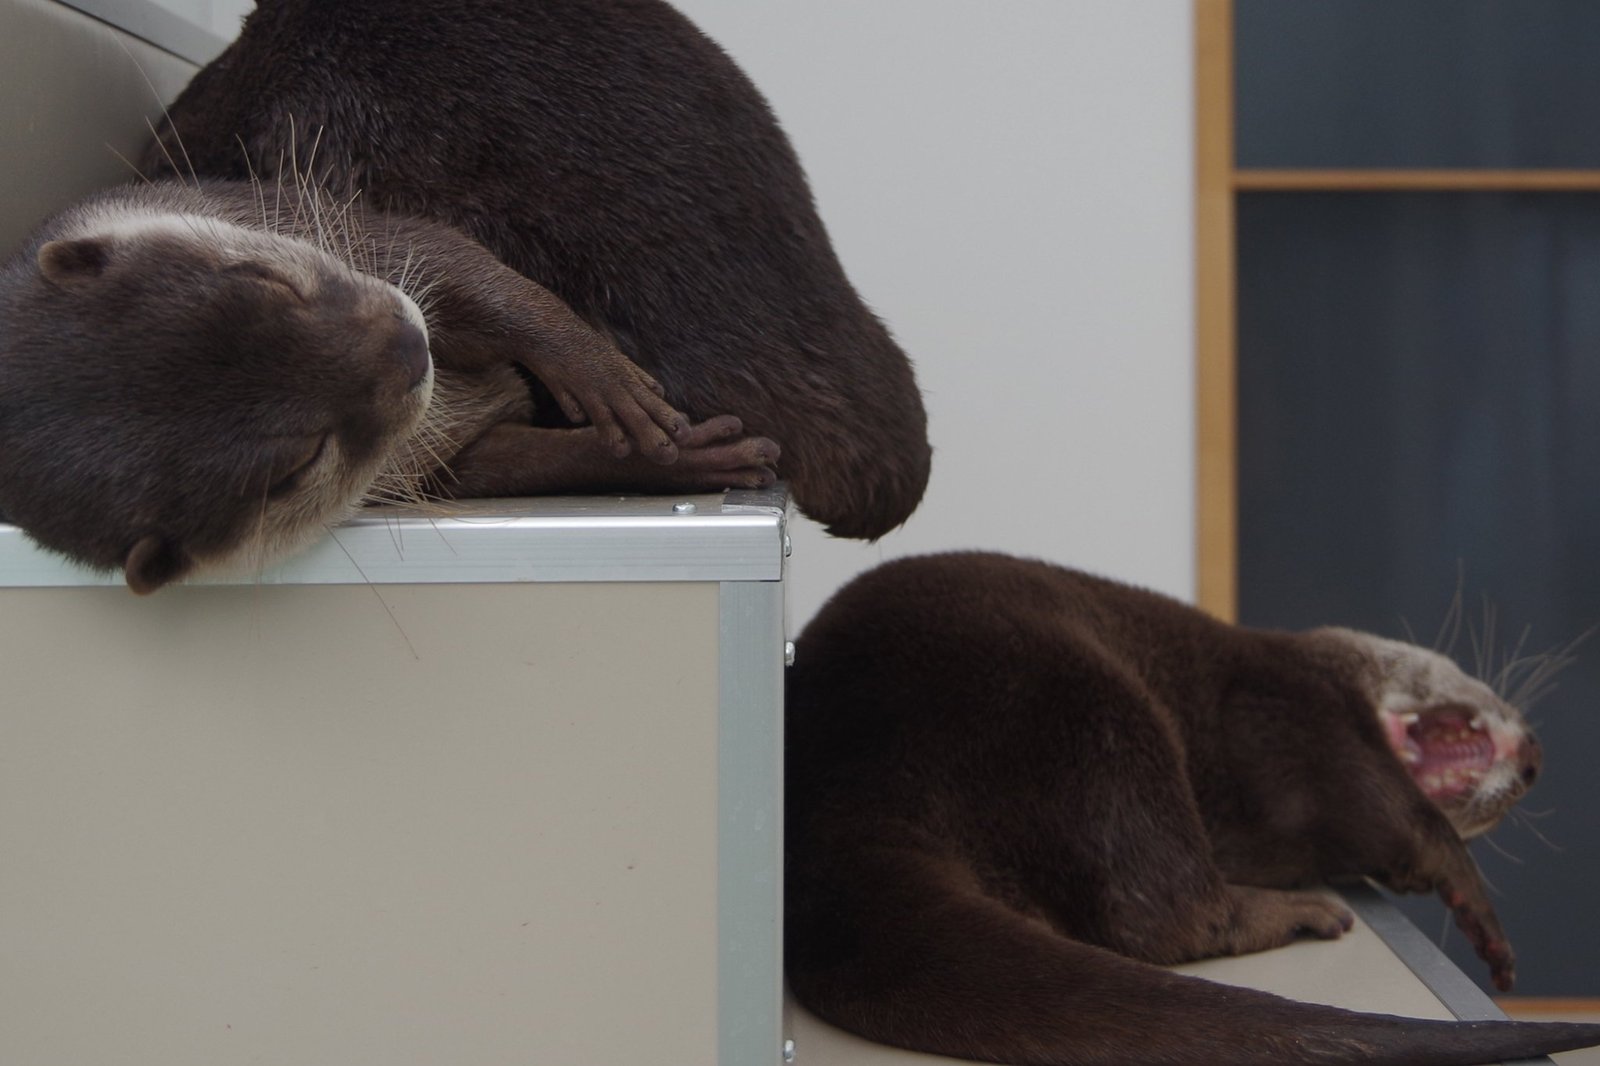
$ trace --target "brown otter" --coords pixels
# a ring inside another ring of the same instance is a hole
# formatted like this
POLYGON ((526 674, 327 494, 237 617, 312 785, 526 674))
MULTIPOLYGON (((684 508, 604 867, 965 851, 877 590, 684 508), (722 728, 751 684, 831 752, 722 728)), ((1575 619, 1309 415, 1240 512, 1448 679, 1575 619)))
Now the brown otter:
POLYGON ((786 967, 795 997, 825 1020, 880 1042, 968 1059, 1015 1064, 1484 1063, 1600 1043, 1600 1025, 1429 1022, 1341 1011, 1176 975, 1151 966, 1280 946, 1301 933, 1337 938, 1352 922, 1345 908, 1303 888, 1334 878, 1370 876, 1397 890, 1439 892, 1503 989, 1513 982, 1513 957, 1462 839, 1490 828, 1537 776, 1540 750, 1517 711, 1435 652, 1342 629, 1292 634, 1234 628, 1162 596, 1049 565, 989 553, 899 559, 862 576, 832 598, 802 634, 788 679, 786 967))
MULTIPOLYGON (((369 210, 397 211, 451 225, 484 245, 508 266, 550 290, 664 386, 666 400, 697 420, 732 412, 754 437, 770 437, 783 447, 778 467, 801 509, 837 535, 876 538, 904 521, 920 500, 931 462, 924 411, 908 360, 847 281, 815 209, 797 157, 759 92, 723 51, 662 0, 479 0, 446 8, 419 0, 261 0, 234 44, 198 75, 176 102, 145 162, 154 173, 242 179, 285 158, 315 159, 315 179, 342 197, 358 192, 369 210)), ((528 434, 492 444, 514 464, 528 434)))

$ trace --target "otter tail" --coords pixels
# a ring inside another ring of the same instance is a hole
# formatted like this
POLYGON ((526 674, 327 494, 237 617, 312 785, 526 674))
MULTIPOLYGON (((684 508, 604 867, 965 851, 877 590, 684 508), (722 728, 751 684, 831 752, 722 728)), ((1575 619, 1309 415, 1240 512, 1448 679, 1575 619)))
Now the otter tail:
POLYGON ((799 1001, 825 1021, 875 1041, 918 1051, 1015 1066, 1178 1066, 1229 1063, 1241 1066, 1282 1066, 1289 1063, 1454 1066, 1518 1059, 1600 1044, 1600 1024, 1427 1021, 1346 1011, 1178 975, 1064 937, 980 893, 955 866, 913 851, 881 852, 852 867, 849 886, 808 884, 803 873, 792 875, 786 935, 790 987, 799 1001), (858 890, 876 884, 869 897, 858 890))

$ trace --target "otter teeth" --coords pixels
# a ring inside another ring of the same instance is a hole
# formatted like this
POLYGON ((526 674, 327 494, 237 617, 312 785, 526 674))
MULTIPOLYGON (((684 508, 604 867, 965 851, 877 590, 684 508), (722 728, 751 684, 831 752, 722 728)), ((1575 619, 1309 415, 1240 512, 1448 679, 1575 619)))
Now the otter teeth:
POLYGON ((1420 714, 1416 712, 1406 712, 1398 716, 1398 720, 1405 726, 1409 728, 1420 721, 1420 714))
POLYGON ((1480 716, 1475 715, 1468 723, 1469 728, 1474 732, 1482 732, 1486 730, 1487 726, 1480 716))

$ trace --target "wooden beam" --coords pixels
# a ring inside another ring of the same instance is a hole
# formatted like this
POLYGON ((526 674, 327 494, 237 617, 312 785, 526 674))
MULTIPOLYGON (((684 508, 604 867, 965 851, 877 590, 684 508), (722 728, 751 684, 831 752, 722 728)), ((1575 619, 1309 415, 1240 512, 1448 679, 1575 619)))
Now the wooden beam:
POLYGON ((1237 618, 1236 322, 1235 217, 1233 110, 1233 0, 1194 0, 1195 63, 1196 297, 1196 403, 1197 437, 1196 596, 1199 607, 1230 622, 1237 618))
POLYGON ((1526 1018, 1536 1020, 1553 1016, 1563 1016, 1577 1020, 1600 1019, 1600 998, 1550 998, 1515 996, 1495 997, 1496 1005, 1513 1018, 1526 1018))
POLYGON ((1576 191, 1581 192, 1600 191, 1600 170, 1395 169, 1252 169, 1237 170, 1233 176, 1233 187, 1240 192, 1271 191, 1427 191, 1438 192, 1461 191, 1543 192, 1576 191))

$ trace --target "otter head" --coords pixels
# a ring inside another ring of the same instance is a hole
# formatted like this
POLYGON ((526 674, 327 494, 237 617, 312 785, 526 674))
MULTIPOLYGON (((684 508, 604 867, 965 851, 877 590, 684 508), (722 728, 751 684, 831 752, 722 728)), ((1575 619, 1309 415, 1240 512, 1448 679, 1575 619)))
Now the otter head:
POLYGON ((1350 630, 1322 630, 1359 649, 1368 661, 1367 688, 1390 746, 1419 788, 1445 813, 1464 840, 1491 829, 1536 780, 1542 761, 1541 747, 1518 709, 1499 697, 1486 683, 1466 675, 1451 659, 1427 649, 1350 630))
POLYGON ((94 568, 121 568, 131 589, 142 594, 201 570, 254 567, 306 543, 352 510, 388 456, 419 422, 433 386, 422 314, 398 289, 352 270, 310 244, 198 214, 132 207, 110 197, 48 224, 0 274, 0 512, 44 546, 94 568))

